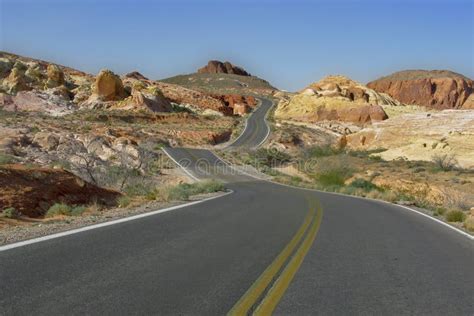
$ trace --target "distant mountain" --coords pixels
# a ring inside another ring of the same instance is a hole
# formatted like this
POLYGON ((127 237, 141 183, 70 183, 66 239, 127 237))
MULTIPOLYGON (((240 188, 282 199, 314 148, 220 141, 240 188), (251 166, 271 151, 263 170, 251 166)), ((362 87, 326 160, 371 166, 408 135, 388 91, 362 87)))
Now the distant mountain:
POLYGON ((459 109, 474 108, 474 81, 460 74, 451 71, 443 70, 404 70, 378 79, 367 84, 368 87, 376 91, 386 93, 401 102, 408 104, 415 104, 440 109, 459 109))

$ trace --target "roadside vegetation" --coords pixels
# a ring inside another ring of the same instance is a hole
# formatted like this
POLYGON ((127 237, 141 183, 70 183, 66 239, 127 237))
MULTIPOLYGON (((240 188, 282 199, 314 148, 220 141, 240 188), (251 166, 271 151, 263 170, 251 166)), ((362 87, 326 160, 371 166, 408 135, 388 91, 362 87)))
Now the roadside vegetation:
POLYGON ((328 145, 323 146, 312 146, 289 153, 274 148, 260 149, 255 151, 237 152, 231 154, 221 153, 227 159, 234 163, 251 165, 259 171, 271 176, 274 181, 290 185, 383 200, 390 202, 417 207, 427 213, 470 231, 474 231, 474 214, 471 210, 474 205, 474 191, 472 187, 474 179, 474 171, 458 168, 455 156, 435 156, 432 161, 410 161, 400 160, 387 162, 382 159, 376 154, 382 150, 370 151, 353 151, 328 145))

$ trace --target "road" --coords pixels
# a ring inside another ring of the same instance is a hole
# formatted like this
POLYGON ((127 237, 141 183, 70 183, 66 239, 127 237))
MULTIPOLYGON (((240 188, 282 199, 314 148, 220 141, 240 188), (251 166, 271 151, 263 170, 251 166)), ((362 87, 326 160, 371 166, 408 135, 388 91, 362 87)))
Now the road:
POLYGON ((271 131, 265 121, 265 117, 268 112, 272 106, 272 101, 268 99, 260 99, 261 104, 252 114, 246 121, 246 125, 244 130, 241 134, 233 143, 227 147, 232 148, 244 147, 253 148, 257 147, 263 143, 271 131))
MULTIPOLYGON (((129 314, 202 315, 245 314, 252 311, 257 314, 296 315, 384 314, 393 315, 472 315, 474 290, 474 247, 472 241, 455 231, 401 207, 380 202, 333 194, 292 188, 260 180, 236 172, 208 150, 173 148, 166 151, 195 178, 221 178, 234 193, 202 203, 176 210, 0 252, 0 315, 129 314)), ((255 137, 239 146, 253 146, 264 139, 255 137)))

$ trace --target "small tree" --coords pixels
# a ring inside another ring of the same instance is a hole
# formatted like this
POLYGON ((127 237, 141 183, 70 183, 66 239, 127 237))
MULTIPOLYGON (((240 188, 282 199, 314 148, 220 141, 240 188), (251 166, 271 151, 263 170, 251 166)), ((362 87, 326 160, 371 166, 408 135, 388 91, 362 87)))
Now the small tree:
POLYGON ((445 171, 450 171, 456 168, 458 164, 458 162, 454 155, 442 154, 436 154, 432 156, 432 161, 438 169, 445 171))

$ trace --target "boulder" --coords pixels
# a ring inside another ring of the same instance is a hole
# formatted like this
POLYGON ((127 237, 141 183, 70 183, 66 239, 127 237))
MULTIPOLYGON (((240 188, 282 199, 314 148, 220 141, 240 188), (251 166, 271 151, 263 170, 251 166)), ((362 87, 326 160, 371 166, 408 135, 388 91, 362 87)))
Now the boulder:
POLYGON ((132 89, 131 96, 118 105, 121 109, 134 110, 148 110, 154 112, 169 112, 172 110, 172 106, 169 100, 164 97, 160 90, 155 87, 151 87, 146 89, 132 89))
POLYGON ((39 132, 37 133, 36 133, 33 139, 33 143, 47 151, 56 150, 60 142, 60 137, 57 135, 53 133, 45 132, 39 132))
POLYGON ((439 109, 447 109, 472 108, 472 98, 468 104, 465 108, 463 105, 474 91, 474 81, 462 75, 450 71, 442 70, 435 70, 431 71, 423 70, 407 70, 394 73, 390 75, 368 83, 368 87, 376 91, 385 93, 398 100, 402 103, 419 105, 439 109))
POLYGON ((101 70, 97 76, 94 84, 93 91, 93 95, 97 97, 101 101, 115 101, 124 99, 127 95, 120 77, 115 74, 109 70, 101 70))

